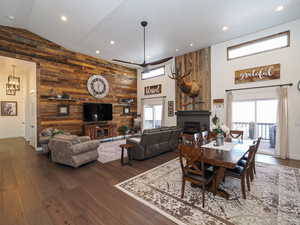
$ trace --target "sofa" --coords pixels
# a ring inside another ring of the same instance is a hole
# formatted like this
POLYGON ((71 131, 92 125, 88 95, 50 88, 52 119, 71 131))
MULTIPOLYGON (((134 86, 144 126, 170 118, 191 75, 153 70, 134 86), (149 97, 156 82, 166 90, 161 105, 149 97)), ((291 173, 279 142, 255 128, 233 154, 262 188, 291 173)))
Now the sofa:
POLYGON ((67 135, 61 134, 54 137, 50 139, 48 146, 51 154, 51 160, 54 162, 67 165, 76 168, 80 166, 89 162, 94 161, 98 159, 98 153, 97 149, 98 149, 100 143, 96 140, 92 140, 87 136, 79 137, 75 135, 67 135))
POLYGON ((181 133, 181 129, 174 127, 161 127, 163 128, 149 129, 143 131, 142 135, 138 136, 131 137, 126 140, 126 143, 134 146, 131 150, 132 158, 136 160, 142 160, 150 158, 166 152, 172 151, 176 149, 178 144, 179 138, 181 133))

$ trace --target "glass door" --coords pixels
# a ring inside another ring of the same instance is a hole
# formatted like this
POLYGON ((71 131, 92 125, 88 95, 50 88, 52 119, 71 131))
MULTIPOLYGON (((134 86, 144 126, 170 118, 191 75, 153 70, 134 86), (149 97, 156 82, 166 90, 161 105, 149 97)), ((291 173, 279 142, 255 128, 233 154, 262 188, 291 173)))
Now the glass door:
POLYGON ((274 155, 275 153, 276 138, 277 118, 277 106, 278 102, 277 99, 264 99, 262 100, 251 100, 237 101, 233 102, 232 109, 232 129, 243 130, 245 139, 254 139, 258 137, 262 137, 262 141, 260 147, 259 152, 274 155))
POLYGON ((144 122, 143 120, 144 125, 144 129, 148 129, 157 128, 161 127, 162 115, 162 105, 145 105, 144 108, 144 122))

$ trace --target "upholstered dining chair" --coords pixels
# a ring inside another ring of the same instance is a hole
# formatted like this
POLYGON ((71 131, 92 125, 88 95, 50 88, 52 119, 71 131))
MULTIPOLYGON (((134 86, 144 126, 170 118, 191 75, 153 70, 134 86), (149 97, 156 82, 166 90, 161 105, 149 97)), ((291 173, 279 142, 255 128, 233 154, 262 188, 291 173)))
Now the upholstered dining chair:
MULTIPOLYGON (((255 148, 254 159, 251 166, 251 175, 250 173, 251 182, 254 178, 254 173, 256 176, 256 168, 255 164, 256 162, 256 155, 258 151, 260 144, 262 138, 260 137, 258 138, 257 139, 253 141, 253 143, 255 146, 255 148)), ((238 165, 241 166, 245 167, 246 165, 246 163, 248 159, 248 154, 244 156, 242 160, 239 161, 238 165)))
POLYGON ((239 139, 243 140, 243 133, 245 133, 241 130, 230 130, 230 134, 229 132, 231 138, 235 139, 239 139))
POLYGON ((179 148, 180 156, 180 161, 182 172, 182 181, 181 198, 184 198, 185 184, 187 180, 193 184, 201 186, 202 190, 202 205, 204 209, 205 199, 205 192, 210 184, 213 185, 215 191, 216 189, 214 176, 215 178, 215 172, 206 170, 205 167, 204 163, 202 159, 203 152, 201 148, 198 148, 192 145, 187 145, 181 144, 177 147, 179 148))
POLYGON ((242 193, 243 198, 246 199, 246 193, 245 186, 245 182, 247 182, 247 187, 249 192, 250 190, 250 182, 252 170, 253 161, 255 156, 255 153, 256 145, 251 145, 248 151, 248 155, 245 166, 243 166, 237 165, 235 168, 231 169, 227 169, 225 173, 225 176, 229 176, 235 178, 240 179, 241 183, 241 187, 242 193))

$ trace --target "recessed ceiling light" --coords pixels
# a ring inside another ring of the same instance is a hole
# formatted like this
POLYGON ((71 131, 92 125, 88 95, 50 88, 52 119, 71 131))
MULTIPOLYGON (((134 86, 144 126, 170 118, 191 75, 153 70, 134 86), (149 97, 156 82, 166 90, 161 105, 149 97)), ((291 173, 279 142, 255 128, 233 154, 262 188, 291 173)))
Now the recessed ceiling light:
POLYGON ((180 50, 178 49, 174 50, 177 52, 180 50))
POLYGON ((112 45, 116 44, 115 43, 115 41, 111 40, 110 43, 112 45))
POLYGON ((67 17, 65 16, 61 16, 61 20, 63 21, 67 21, 67 17))
POLYGON ((228 29, 228 27, 227 26, 223 26, 222 29, 223 31, 227 31, 228 29))
POLYGON ((96 50, 96 54, 100 54, 100 51, 98 50, 96 50))
POLYGON ((280 5, 281 6, 277 6, 275 10, 276 11, 278 12, 283 10, 284 8, 284 6, 280 5))
POLYGON ((10 20, 14 20, 16 18, 13 16, 8 16, 6 17, 10 20))
POLYGON ((193 43, 190 43, 191 48, 193 45, 193 43))

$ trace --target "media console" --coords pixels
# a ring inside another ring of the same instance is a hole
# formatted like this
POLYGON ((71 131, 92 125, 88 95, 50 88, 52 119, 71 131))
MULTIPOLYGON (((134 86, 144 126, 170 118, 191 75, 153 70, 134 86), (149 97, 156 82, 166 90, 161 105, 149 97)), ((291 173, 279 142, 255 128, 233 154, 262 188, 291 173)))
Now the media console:
POLYGON ((84 134, 85 136, 89 136, 92 139, 100 139, 113 137, 115 132, 114 132, 116 125, 114 124, 98 122, 89 122, 84 124, 84 134))

